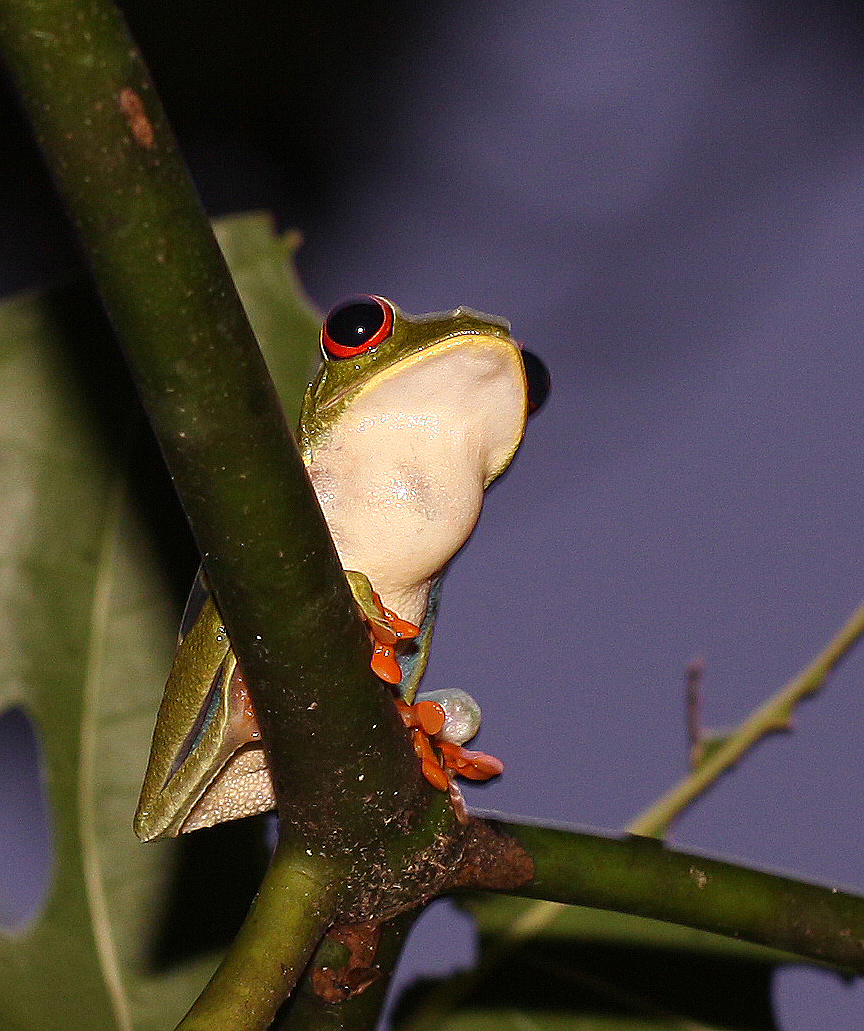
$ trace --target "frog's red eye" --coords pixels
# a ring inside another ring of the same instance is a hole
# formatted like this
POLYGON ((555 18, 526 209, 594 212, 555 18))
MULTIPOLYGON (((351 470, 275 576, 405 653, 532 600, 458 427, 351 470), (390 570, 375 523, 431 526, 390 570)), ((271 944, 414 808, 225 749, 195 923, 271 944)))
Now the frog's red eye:
POLYGON ((374 296, 363 295, 350 298, 333 308, 327 316, 322 328, 321 343, 326 359, 350 359, 370 352, 389 336, 392 330, 394 317, 392 308, 384 299, 374 296))

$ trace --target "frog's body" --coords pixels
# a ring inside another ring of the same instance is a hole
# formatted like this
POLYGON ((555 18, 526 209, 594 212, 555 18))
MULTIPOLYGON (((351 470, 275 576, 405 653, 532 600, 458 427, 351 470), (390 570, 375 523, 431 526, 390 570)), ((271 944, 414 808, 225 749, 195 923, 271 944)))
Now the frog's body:
MULTIPOLYGON (((354 593, 377 641, 390 656, 390 672, 372 662, 379 675, 400 685, 404 703, 411 703, 426 664, 442 571, 476 526, 486 487, 508 466, 522 438, 528 411, 528 394, 523 360, 505 322, 464 309, 412 320, 382 298, 361 297, 332 310, 322 328, 323 365, 305 395, 298 434, 302 455, 354 593), (398 637, 419 637, 408 653, 392 657, 398 637)), ((160 714, 134 829, 143 839, 175 833, 272 808, 273 795, 248 693, 211 598, 185 617, 181 641, 160 714)), ((426 776, 445 787, 447 776, 431 766, 439 761, 423 739, 431 731, 466 756, 480 755, 457 748, 477 730, 479 708, 469 730, 448 731, 428 702, 417 719, 405 705, 403 718, 412 726, 426 776)), ((469 776, 491 776, 480 761, 469 776)))

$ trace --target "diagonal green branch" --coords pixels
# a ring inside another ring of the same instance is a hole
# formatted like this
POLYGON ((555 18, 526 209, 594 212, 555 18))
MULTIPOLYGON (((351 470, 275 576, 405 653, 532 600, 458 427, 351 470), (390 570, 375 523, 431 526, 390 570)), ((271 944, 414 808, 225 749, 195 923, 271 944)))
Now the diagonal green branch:
POLYGON ((725 735, 723 741, 685 777, 666 794, 631 822, 627 829, 634 834, 648 836, 663 836, 676 819, 698 798, 745 756, 756 744, 771 733, 788 730, 796 707, 821 689, 830 673, 864 635, 864 603, 862 603, 822 651, 811 663, 758 708, 734 730, 725 735))
POLYGON ((232 946, 207 987, 178 1027, 177 1031, 215 1031, 219 1029, 269 1028, 274 1014, 302 973, 315 947, 334 919, 339 902, 339 886, 344 870, 320 856, 309 856, 280 844, 267 872, 258 898, 232 946), (286 952, 279 940, 291 942, 293 947, 286 952))
POLYGON ((1 0, 0 38, 49 166, 80 237, 98 287, 169 465, 235 646, 250 681, 268 751, 282 817, 308 837, 332 850, 335 830, 355 826, 354 842, 371 834, 404 809, 416 792, 416 765, 385 690, 367 669, 368 645, 326 527, 236 292, 144 67, 118 11, 106 0, 1 0), (354 742, 354 762, 346 763, 346 742, 354 742))

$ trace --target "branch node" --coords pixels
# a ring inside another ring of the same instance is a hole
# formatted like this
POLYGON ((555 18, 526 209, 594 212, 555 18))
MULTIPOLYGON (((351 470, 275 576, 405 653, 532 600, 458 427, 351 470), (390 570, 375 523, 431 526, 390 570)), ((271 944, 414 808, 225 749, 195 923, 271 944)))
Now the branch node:
POLYGON ((478 888, 492 890, 510 890, 524 885, 534 877, 534 863, 530 855, 517 839, 482 820, 473 817, 467 826, 466 846, 461 861, 455 869, 450 886, 456 888, 478 888))

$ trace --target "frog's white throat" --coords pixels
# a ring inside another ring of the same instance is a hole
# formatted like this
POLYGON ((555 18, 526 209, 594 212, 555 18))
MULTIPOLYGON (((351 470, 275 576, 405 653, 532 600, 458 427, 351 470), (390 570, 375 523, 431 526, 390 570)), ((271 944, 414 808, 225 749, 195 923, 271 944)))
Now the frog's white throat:
POLYGON ((365 572, 386 605, 402 617, 419 624, 425 614, 430 580, 465 543, 479 516, 485 487, 508 465, 524 433, 527 405, 524 370, 517 346, 510 341, 478 334, 452 337, 390 367, 364 385, 313 451, 309 472, 344 567, 365 572))

